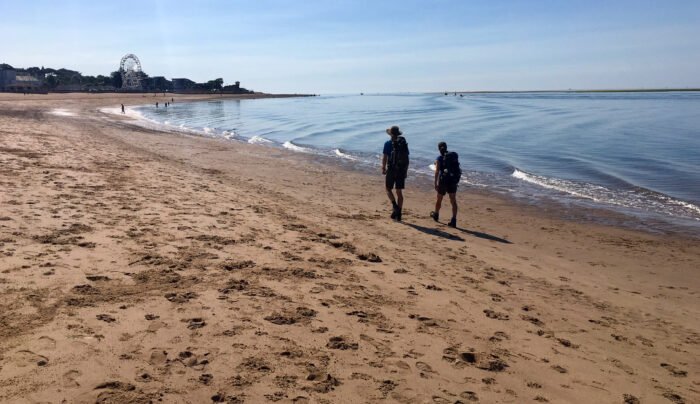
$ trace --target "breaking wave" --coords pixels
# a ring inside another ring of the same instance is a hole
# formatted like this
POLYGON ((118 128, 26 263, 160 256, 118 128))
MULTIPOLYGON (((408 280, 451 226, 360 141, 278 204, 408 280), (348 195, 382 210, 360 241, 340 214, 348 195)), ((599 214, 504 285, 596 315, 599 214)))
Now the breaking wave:
POLYGON ((654 212, 663 213, 679 217, 691 218, 700 221, 700 207, 688 202, 646 189, 638 187, 630 189, 614 189, 592 183, 575 181, 541 176, 516 169, 511 173, 514 178, 549 189, 577 197, 591 200, 595 202, 654 212))

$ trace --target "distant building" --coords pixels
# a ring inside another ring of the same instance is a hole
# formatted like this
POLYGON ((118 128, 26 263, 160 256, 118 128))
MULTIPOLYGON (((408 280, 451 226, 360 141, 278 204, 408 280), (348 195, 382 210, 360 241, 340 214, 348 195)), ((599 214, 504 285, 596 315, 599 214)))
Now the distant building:
POLYGON ((7 91, 20 92, 35 91, 40 88, 42 84, 40 80, 26 73, 18 72, 13 69, 2 69, 0 72, 0 91, 7 91))
POLYGON ((194 88, 196 87, 196 83, 193 81, 186 78, 173 78, 172 81, 173 91, 182 91, 194 88))
POLYGON ((141 86, 143 90, 148 91, 173 91, 173 83, 162 76, 157 76, 155 77, 149 77, 141 79, 141 86))
POLYGON ((240 87, 240 82, 236 81, 234 85, 232 85, 224 86, 222 90, 224 93, 237 94, 244 94, 253 93, 253 91, 252 90, 248 90, 240 87))

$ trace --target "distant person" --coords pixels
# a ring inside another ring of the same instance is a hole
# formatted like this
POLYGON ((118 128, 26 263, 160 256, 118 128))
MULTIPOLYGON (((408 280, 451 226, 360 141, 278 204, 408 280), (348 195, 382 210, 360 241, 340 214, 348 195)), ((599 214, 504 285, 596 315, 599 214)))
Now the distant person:
POLYGON ((398 126, 393 126, 389 129, 386 129, 386 133, 392 138, 385 142, 383 149, 382 168, 382 173, 386 175, 385 182, 386 191, 393 207, 391 218, 397 221, 401 221, 403 201, 402 191, 405 187, 405 183, 409 162, 409 151, 407 143, 398 126), (396 187, 396 197, 395 199, 392 189, 396 187))
POLYGON ((174 98, 171 98, 171 102, 174 102, 174 98))
POLYGON ((121 104, 121 113, 124 114, 125 114, 125 109, 124 104, 121 104))
POLYGON ((430 216, 437 222, 439 218, 439 213, 443 197, 447 193, 449 197, 452 208, 452 218, 448 224, 451 227, 456 227, 457 213, 458 209, 456 199, 456 193, 461 174, 457 153, 453 152, 448 152, 446 142, 438 142, 438 149, 440 154, 437 158, 435 164, 435 169, 434 186, 437 193, 437 199, 435 207, 435 211, 430 212, 430 216))
POLYGON ((158 108, 159 104, 160 103, 156 102, 156 108, 158 108))

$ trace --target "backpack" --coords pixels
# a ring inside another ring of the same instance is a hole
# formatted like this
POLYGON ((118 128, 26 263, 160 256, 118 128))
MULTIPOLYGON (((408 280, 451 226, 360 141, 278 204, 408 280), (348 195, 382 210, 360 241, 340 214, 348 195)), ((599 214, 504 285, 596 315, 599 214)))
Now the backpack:
POLYGON ((458 159, 458 154, 455 152, 447 152, 443 158, 443 164, 441 176, 443 180, 452 183, 456 183, 460 180, 462 172, 460 166, 458 159))
POLYGON ((398 136, 397 138, 392 140, 392 150, 391 154, 389 158, 389 164, 390 168, 396 169, 400 172, 404 172, 407 171, 409 164, 409 152, 407 143, 404 137, 398 136))

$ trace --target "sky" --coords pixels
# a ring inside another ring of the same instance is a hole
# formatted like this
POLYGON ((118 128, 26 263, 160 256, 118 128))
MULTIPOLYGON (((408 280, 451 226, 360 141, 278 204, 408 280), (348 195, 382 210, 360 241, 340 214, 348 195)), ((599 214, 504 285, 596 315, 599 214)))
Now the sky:
POLYGON ((143 70, 151 76, 184 77, 200 82, 220 77, 229 85, 238 80, 247 89, 273 93, 365 93, 449 91, 656 88, 700 87, 700 1, 626 1, 561 1, 453 1, 443 0, 359 1, 282 1, 128 1, 34 1, 0 0, 0 62, 19 67, 41 66, 77 70, 87 75, 107 74, 118 69, 120 58, 129 52, 139 56, 143 70))

